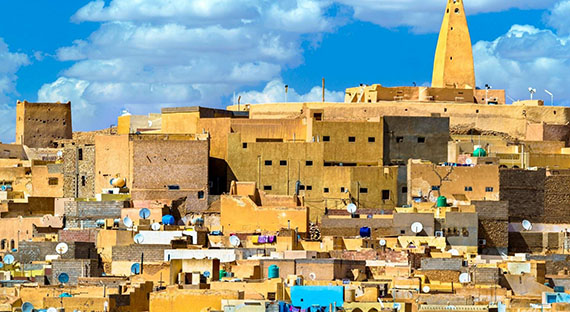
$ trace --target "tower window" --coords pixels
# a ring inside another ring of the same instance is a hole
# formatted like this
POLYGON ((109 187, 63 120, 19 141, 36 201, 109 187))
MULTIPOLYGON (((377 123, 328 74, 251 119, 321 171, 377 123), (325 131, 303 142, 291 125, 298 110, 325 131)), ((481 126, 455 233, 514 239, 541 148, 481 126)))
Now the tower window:
POLYGON ((330 136, 323 136, 323 142, 329 142, 330 140, 330 136))
POLYGON ((265 166, 271 166, 272 165, 272 161, 270 160, 265 160, 265 166))
POLYGON ((456 14, 459 14, 460 12, 459 8, 456 8, 455 11, 456 14))
POLYGON ((272 190, 272 186, 270 185, 266 185, 263 187, 264 191, 271 191, 272 190))
POLYGON ((355 142, 356 140, 356 138, 352 136, 351 136, 349 137, 348 138, 348 142, 355 142))

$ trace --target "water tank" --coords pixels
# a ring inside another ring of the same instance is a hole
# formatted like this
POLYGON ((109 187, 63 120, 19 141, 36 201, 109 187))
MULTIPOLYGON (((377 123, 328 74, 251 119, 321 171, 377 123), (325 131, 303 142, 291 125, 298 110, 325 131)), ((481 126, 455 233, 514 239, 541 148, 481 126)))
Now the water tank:
POLYGON ((221 281, 222 279, 223 278, 227 276, 227 271, 223 269, 222 268, 219 272, 219 277, 221 281))
POLYGON ((173 225, 175 224, 175 220, 173 216, 171 215, 164 215, 162 218, 162 223, 165 225, 173 225))
POLYGON ((363 237, 371 237, 371 229, 368 227, 363 227, 361 228, 360 229, 360 236, 363 237))
POLYGON ((270 265, 268 269, 268 278, 271 279, 275 278, 279 278, 279 267, 276 265, 270 265))
POLYGON ((111 180, 111 185, 114 187, 121 188, 125 186, 126 184, 126 180, 127 179, 123 178, 118 177, 120 178, 115 178, 111 180))
POLYGON ((447 198, 444 196, 439 196, 437 199, 437 207, 446 207, 447 205, 447 198))
POLYGON ((472 155, 475 157, 485 157, 487 156, 487 152, 481 147, 477 145, 472 155))

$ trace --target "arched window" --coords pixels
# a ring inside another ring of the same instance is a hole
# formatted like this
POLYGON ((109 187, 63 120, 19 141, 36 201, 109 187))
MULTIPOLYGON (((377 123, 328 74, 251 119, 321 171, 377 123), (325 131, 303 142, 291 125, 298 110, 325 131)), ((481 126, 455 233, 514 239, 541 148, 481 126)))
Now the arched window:
POLYGON ((12 250, 16 248, 15 245, 15 241, 13 238, 10 242, 10 249, 12 250))
POLYGON ((5 250, 6 248, 7 241, 6 239, 2 239, 0 243, 0 249, 5 250))

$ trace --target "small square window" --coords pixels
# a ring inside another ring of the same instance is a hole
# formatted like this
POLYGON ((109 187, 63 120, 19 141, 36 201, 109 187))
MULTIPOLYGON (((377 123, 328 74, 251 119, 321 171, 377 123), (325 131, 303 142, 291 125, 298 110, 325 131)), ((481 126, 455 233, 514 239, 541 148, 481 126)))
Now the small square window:
POLYGON ((405 186, 401 188, 401 192, 403 193, 407 193, 408 192, 408 188, 405 186))
POLYGON ((440 187, 438 186, 432 186, 431 189, 433 191, 439 191, 440 189, 440 187))
POLYGON ((78 160, 83 160, 83 152, 82 148, 79 148, 78 151, 78 160))
POLYGON ((179 190, 180 188, 180 186, 178 185, 169 185, 167 186, 168 190, 179 190))
POLYGON ((330 140, 330 136, 323 136, 323 142, 329 142, 330 140))
POLYGON ((310 185, 308 185, 304 188, 308 191, 312 190, 312 186, 310 185))
POLYGON ((418 143, 425 143, 426 139, 425 137, 418 137, 417 140, 418 143))
POLYGON ((355 142, 356 140, 357 139, 353 136, 349 136, 351 137, 348 137, 348 142, 355 142))
POLYGON ((48 178, 48 185, 58 185, 58 178, 48 178))
POLYGON ((326 188, 326 186, 323 190, 324 193, 329 193, 329 188, 326 188))
POLYGON ((368 137, 368 142, 370 143, 374 143, 375 141, 375 137, 368 137))
POLYGON ((487 192, 493 192, 494 188, 492 187, 486 187, 485 190, 487 192))
POLYGON ((263 191, 270 191, 272 190, 272 186, 270 185, 264 185, 263 189, 265 190, 263 191))
POLYGON ((345 191, 345 187, 341 187, 340 190, 341 193, 344 193, 345 191))
POLYGON ((399 143, 403 143, 404 141, 404 137, 400 136, 396 137, 396 142, 399 143))
POLYGON ((306 166, 312 166, 313 165, 313 161, 309 160, 306 161, 306 166))
POLYGON ((364 194, 368 193, 368 188, 364 188, 362 187, 359 189, 360 193, 364 194))
POLYGON ((316 121, 321 121, 322 119, 322 113, 314 113, 314 115, 313 116, 316 121))
POLYGON ((405 234, 405 230, 400 230, 400 234, 405 234))
POLYGON ((272 161, 270 160, 265 160, 265 166, 271 166, 272 165, 272 161))
POLYGON ((243 149, 247 148, 247 143, 242 143, 242 148, 245 148, 243 149))
POLYGON ((390 191, 388 190, 382 190, 382 200, 389 200, 390 198, 390 191))
POLYGON ((465 191, 473 191, 473 190, 472 186, 465 186, 465 191))
POLYGON ((280 162, 280 166, 286 166, 287 165, 287 161, 285 160, 281 160, 280 162))
POLYGON ((205 195, 204 191, 198 191, 197 195, 198 199, 204 199, 205 195))
POLYGON ((299 190, 305 190, 305 185, 300 185, 299 188, 299 190))

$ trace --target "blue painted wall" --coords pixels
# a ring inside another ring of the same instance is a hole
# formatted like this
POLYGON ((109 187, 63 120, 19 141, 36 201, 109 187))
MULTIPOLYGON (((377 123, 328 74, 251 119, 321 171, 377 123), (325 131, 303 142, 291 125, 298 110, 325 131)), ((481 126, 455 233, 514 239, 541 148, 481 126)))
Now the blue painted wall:
POLYGON ((336 307, 341 307, 344 302, 344 286, 293 286, 291 289, 291 300, 293 306, 305 309, 312 307, 313 305, 317 305, 328 308, 325 310, 328 311, 329 304, 336 302, 336 307))

